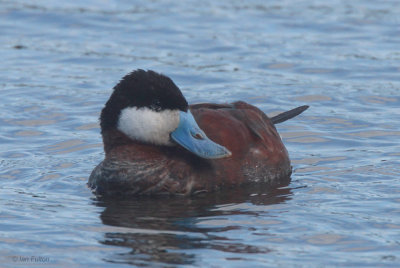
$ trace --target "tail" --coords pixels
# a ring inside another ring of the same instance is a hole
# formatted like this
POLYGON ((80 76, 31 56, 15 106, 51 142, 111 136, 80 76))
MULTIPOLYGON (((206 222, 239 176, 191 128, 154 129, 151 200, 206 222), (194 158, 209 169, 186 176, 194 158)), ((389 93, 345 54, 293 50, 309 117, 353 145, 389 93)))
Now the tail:
POLYGON ((309 106, 308 105, 304 105, 288 111, 282 113, 277 115, 270 118, 271 121, 275 124, 281 123, 290 119, 300 114, 309 108, 309 106))

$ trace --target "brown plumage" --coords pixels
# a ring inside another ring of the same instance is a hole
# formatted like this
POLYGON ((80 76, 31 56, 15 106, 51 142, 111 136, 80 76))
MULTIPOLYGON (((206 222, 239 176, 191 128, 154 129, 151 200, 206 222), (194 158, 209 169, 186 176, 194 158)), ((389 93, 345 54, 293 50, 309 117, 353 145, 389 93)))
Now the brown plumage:
POLYGON ((199 157, 180 146, 163 146, 144 143, 130 138, 115 127, 102 130, 105 158, 93 171, 89 179, 89 185, 98 195, 109 196, 162 194, 177 194, 188 195, 206 191, 211 192, 220 189, 258 183, 273 186, 285 185, 290 182, 291 166, 288 153, 272 121, 282 122, 304 111, 307 107, 303 106, 277 116, 270 118, 257 108, 244 102, 236 102, 231 104, 197 104, 189 106, 190 110, 199 126, 212 141, 227 148, 233 154, 229 157, 218 159, 207 159, 199 157))

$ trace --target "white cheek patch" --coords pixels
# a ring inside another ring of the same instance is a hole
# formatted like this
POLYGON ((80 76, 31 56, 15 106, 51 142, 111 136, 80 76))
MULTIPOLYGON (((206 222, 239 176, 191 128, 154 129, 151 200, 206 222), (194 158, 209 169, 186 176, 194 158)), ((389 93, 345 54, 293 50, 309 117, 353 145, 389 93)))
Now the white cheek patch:
POLYGON ((160 112, 157 112, 145 107, 141 108, 129 107, 122 110, 119 119, 117 128, 122 132, 132 139, 157 145, 173 145, 170 139, 170 133, 174 131, 179 125, 179 110, 164 110, 160 112))

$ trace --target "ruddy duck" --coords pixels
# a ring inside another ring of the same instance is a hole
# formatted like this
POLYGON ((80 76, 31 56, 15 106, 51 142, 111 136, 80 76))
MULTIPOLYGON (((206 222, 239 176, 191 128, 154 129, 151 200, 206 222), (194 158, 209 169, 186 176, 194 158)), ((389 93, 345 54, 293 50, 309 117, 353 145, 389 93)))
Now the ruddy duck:
POLYGON ((287 120, 303 112, 309 106, 302 106, 270 118, 257 108, 242 101, 226 104, 216 104, 206 103, 189 105, 179 89, 170 78, 152 71, 136 70, 125 76, 115 87, 100 116, 101 132, 104 144, 105 158, 91 173, 88 184, 97 195, 105 196, 128 195, 177 194, 187 195, 247 184, 261 183, 273 186, 284 185, 290 183, 291 167, 288 153, 274 125, 287 120))

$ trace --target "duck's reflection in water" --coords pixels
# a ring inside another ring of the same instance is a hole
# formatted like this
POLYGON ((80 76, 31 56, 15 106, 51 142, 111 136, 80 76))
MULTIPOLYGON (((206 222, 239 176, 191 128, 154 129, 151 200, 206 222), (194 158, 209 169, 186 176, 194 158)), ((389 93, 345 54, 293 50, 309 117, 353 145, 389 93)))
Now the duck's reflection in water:
POLYGON ((194 197, 175 197, 171 198, 165 197, 144 197, 127 200, 98 200, 96 204, 105 208, 101 215, 101 220, 105 225, 113 227, 110 232, 105 232, 104 239, 99 242, 103 244, 129 248, 129 250, 119 254, 106 257, 106 261, 117 263, 124 263, 142 266, 159 264, 159 266, 195 263, 196 256, 195 249, 209 249, 223 252, 238 253, 238 259, 249 253, 266 253, 270 251, 267 247, 263 247, 245 244, 229 239, 225 232, 245 228, 244 232, 248 232, 249 225, 243 227, 237 222, 233 222, 229 219, 238 215, 247 215, 252 218, 257 216, 260 212, 267 213, 261 208, 252 205, 272 205, 282 203, 289 199, 291 195, 291 188, 282 188, 270 190, 265 190, 258 186, 251 188, 245 188, 210 194, 205 194, 194 197), (217 224, 211 224, 215 220, 217 224))

